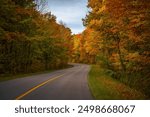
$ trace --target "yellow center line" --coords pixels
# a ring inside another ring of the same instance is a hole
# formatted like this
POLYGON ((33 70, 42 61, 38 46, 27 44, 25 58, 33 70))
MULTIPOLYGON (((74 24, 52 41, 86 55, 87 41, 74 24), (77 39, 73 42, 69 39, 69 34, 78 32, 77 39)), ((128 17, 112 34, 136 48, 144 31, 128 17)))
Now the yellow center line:
POLYGON ((32 88, 26 92, 17 97, 16 100, 20 100, 21 99, 35 90, 44 85, 48 83, 49 82, 51 82, 65 75, 66 74, 61 74, 63 75, 57 76, 46 81, 32 88))

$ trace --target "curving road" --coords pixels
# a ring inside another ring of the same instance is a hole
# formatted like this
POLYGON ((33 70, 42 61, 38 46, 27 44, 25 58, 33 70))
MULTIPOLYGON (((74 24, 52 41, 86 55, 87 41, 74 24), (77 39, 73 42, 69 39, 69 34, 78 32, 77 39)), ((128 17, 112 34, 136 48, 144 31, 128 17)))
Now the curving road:
POLYGON ((62 70, 55 71, 55 72, 38 75, 31 76, 17 79, 3 82, 0 83, 0 99, 3 100, 11 100, 15 99, 20 100, 20 99, 25 100, 91 100, 92 98, 90 91, 89 91, 87 79, 88 73, 90 69, 90 66, 82 64, 74 64, 73 63, 74 67, 62 70))

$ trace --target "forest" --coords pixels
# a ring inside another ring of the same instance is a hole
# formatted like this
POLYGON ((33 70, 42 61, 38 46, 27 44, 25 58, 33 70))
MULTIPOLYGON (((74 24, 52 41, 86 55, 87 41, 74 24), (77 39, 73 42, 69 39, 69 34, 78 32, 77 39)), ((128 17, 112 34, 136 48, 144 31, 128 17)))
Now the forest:
POLYGON ((88 0, 88 7, 90 10, 85 19, 83 19, 83 23, 86 27, 85 31, 81 34, 75 35, 73 37, 74 42, 73 55, 73 61, 78 62, 94 64, 98 64, 106 68, 107 70, 106 72, 112 77, 122 82, 131 87, 141 91, 150 96, 150 37, 150 4, 149 0, 88 0))
POLYGON ((68 28, 62 23, 58 24, 56 21, 56 17, 50 12, 45 13, 41 13, 41 11, 45 4, 45 2, 41 0, 42 1, 26 0, 1 0, 0 7, 0 12, 1 10, 0 17, 0 73, 9 73, 14 74, 22 72, 32 72, 36 71, 52 69, 56 69, 61 67, 65 67, 68 61, 68 56, 70 52, 69 50, 70 46, 68 44, 70 43, 71 37, 71 30, 68 28))
POLYGON ((83 20, 83 25, 85 26, 85 30, 79 34, 72 34, 71 31, 63 22, 59 23, 56 22, 56 16, 50 12, 42 13, 41 10, 46 3, 42 0, 0 0, 0 70, 0 74, 12 74, 25 73, 45 70, 63 68, 67 66, 68 62, 91 64, 96 64, 101 66, 107 69, 106 71, 110 76, 119 81, 125 84, 142 92, 146 95, 150 96, 150 26, 150 4, 149 0, 88 0, 88 6, 89 12, 83 20))

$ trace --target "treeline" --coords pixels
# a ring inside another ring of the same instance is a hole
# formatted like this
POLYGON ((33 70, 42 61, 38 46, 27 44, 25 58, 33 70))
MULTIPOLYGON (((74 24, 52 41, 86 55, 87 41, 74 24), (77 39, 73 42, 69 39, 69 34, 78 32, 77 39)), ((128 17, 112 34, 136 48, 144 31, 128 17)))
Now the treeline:
POLYGON ((83 21, 84 25, 86 26, 86 30, 80 35, 74 36, 74 51, 73 58, 78 58, 79 62, 86 62, 83 60, 88 60, 88 62, 93 63, 95 62, 99 64, 103 65, 103 67, 107 68, 106 72, 114 78, 119 80, 124 83, 139 90, 149 96, 150 96, 150 38, 150 4, 149 0, 88 0, 88 6, 90 9, 89 13, 83 21))
POLYGON ((99 44, 100 40, 98 38, 98 33, 93 30, 89 28, 88 28, 81 34, 79 34, 73 35, 73 45, 74 43, 73 47, 72 60, 74 62, 84 63, 88 63, 95 64, 97 61, 97 56, 99 53, 99 44))
POLYGON ((71 33, 70 29, 66 27, 63 23, 58 24, 56 21, 56 17, 49 12, 44 14, 39 11, 38 8, 42 8, 45 4, 43 0, 0 0, 0 74, 10 73, 13 74, 19 73, 39 71, 42 70, 55 69, 66 66, 69 58, 68 57, 70 52, 69 50, 70 46, 69 45, 71 37, 71 33))

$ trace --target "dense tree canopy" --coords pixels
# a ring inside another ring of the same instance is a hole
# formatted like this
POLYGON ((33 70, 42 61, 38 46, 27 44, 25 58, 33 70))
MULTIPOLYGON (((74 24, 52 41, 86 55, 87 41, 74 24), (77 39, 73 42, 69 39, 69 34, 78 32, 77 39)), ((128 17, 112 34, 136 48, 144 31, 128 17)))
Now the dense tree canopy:
POLYGON ((83 22, 85 29, 81 34, 77 34, 71 35, 71 30, 62 23, 56 23, 56 17, 50 12, 44 13, 42 12, 46 4, 46 0, 0 0, 0 74, 4 74, 8 73, 13 74, 25 72, 39 71, 42 70, 54 69, 66 66, 69 61, 94 64, 99 64, 107 69, 106 71, 113 77, 122 82, 143 92, 147 95, 150 95, 150 24, 150 4, 149 0, 88 0, 88 4, 89 12, 83 22))
POLYGON ((40 3, 37 5, 42 5, 44 1, 24 0, 1 0, 0 3, 0 11, 1 9, 0 16, 0 72, 3 73, 14 73, 25 72, 48 69, 52 69, 62 67, 66 65, 69 58, 68 57, 70 45, 69 47, 68 43, 70 42, 71 36, 71 30, 62 24, 58 24, 56 21, 56 17, 49 12, 44 14, 40 13, 37 9, 37 7, 36 3, 40 3))
POLYGON ((148 95, 150 94, 149 90, 150 86, 150 28, 150 4, 148 0, 88 0, 88 6, 90 10, 89 14, 86 17, 83 21, 83 23, 86 27, 86 30, 82 34, 75 36, 75 43, 79 46, 75 46, 75 53, 78 58, 79 62, 86 61, 94 57, 95 63, 103 63, 103 65, 109 69, 108 71, 114 78, 118 79, 128 85, 134 87, 148 95), (89 29, 93 31, 89 33, 89 29), (78 40, 76 39, 78 36, 78 40), (90 57, 90 55, 94 55, 90 57))

